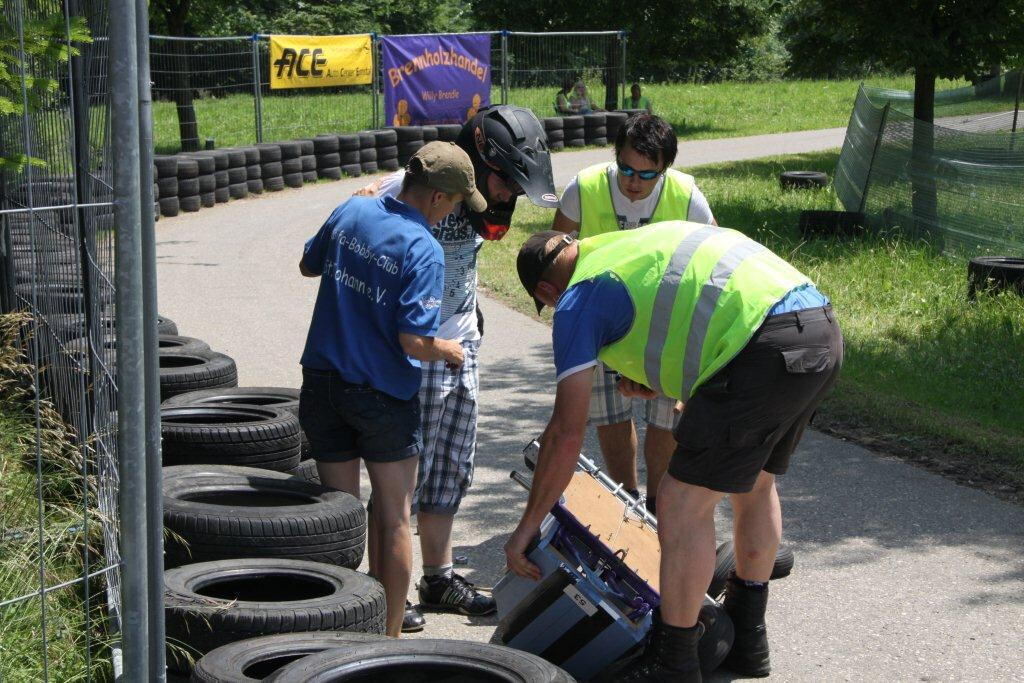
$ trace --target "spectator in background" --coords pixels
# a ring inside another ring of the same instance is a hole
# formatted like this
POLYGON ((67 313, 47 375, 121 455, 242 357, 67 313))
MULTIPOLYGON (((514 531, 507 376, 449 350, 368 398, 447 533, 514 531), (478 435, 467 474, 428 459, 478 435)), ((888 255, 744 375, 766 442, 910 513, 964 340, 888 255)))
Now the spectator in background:
POLYGON ((573 82, 570 78, 563 81, 561 89, 557 92, 554 103, 554 107, 556 114, 561 116, 574 115, 577 113, 572 107, 570 103, 570 95, 573 88, 573 82))
POLYGON ((630 97, 623 98, 622 109, 640 110, 644 110, 649 114, 653 114, 652 104, 649 98, 641 95, 641 86, 635 82, 631 86, 630 93, 630 97))
POLYGON ((570 107, 576 114, 588 114, 601 111, 605 111, 602 108, 598 107, 590 100, 587 88, 583 80, 578 80, 575 85, 569 101, 570 107))

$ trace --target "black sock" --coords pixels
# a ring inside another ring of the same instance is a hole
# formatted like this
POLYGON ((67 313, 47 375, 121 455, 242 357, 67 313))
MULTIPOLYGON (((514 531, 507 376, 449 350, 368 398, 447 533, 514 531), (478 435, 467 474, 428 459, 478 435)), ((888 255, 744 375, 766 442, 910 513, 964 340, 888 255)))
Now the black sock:
POLYGON ((746 588, 757 591, 765 591, 768 587, 768 582, 762 582, 743 579, 734 574, 730 579, 739 585, 740 585, 746 588))
POLYGON ((656 496, 648 496, 646 499, 645 504, 647 511, 652 515, 656 515, 656 496))

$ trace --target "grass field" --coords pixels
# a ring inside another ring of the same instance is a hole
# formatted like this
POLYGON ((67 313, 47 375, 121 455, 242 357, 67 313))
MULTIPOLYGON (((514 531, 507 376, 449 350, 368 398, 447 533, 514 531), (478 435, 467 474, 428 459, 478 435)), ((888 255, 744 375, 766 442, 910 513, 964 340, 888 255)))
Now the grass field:
MULTIPOLYGON (((646 84, 643 93, 652 99, 655 112, 669 120, 683 139, 705 139, 846 126, 860 80, 813 81, 803 80, 756 83, 728 82, 712 84, 646 84)), ((264 139, 268 141, 310 137, 320 133, 353 131, 371 127, 371 102, 369 93, 355 94, 276 95, 263 98, 264 139)), ((218 148, 255 143, 254 101, 251 92, 245 92, 218 98, 208 97, 195 100, 200 139, 214 138, 218 148)), ((156 100, 153 104, 155 146, 159 153, 173 153, 179 149, 178 125, 174 102, 156 100)), ((510 103, 532 108, 539 117, 553 116, 554 89, 536 88, 516 88, 510 92, 510 103)), ((864 82, 879 87, 909 90, 913 87, 913 77, 874 77, 864 82)), ((937 89, 959 87, 963 82, 941 81, 937 89)), ((499 100, 496 89, 491 101, 499 100)))
MULTIPOLYGON (((835 207, 832 191, 780 192, 777 174, 788 169, 834 170, 838 152, 826 152, 690 168, 721 225, 736 228, 761 241, 809 275, 833 301, 847 342, 845 366, 837 388, 822 410, 823 422, 856 432, 864 429, 871 438, 918 455, 966 464, 968 474, 1024 486, 1024 407, 1019 379, 1024 376, 1024 301, 1015 295, 983 296, 974 306, 966 303, 966 266, 923 245, 878 236, 836 241, 803 241, 796 228, 801 209, 835 207)), ((525 234, 550 227, 551 213, 523 202, 509 237, 481 251, 480 281, 487 289, 525 313, 533 314, 532 306, 520 286, 513 261, 525 234)))

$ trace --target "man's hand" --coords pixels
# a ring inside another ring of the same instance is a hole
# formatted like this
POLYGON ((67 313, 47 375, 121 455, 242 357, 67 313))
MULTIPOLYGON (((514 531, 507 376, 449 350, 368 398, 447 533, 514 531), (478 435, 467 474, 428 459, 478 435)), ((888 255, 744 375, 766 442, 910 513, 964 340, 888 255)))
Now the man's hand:
POLYGON ((353 196, 370 197, 377 197, 383 180, 378 180, 357 190, 353 194, 353 196))
POLYGON ((447 365, 453 368, 461 367, 464 362, 464 353, 463 348, 460 342, 456 340, 438 339, 437 344, 447 365))
POLYGON ((684 402, 680 401, 676 401, 673 409, 674 413, 679 414, 683 412, 684 408, 684 402))
POLYGON ((526 558, 526 550, 532 541, 539 533, 539 529, 524 527, 521 523, 512 534, 504 547, 508 569, 519 576, 536 581, 540 580, 541 576, 540 569, 526 558))
POLYGON ((617 386, 620 393, 627 398, 653 399, 659 395, 657 392, 642 384, 624 377, 620 377, 617 386))

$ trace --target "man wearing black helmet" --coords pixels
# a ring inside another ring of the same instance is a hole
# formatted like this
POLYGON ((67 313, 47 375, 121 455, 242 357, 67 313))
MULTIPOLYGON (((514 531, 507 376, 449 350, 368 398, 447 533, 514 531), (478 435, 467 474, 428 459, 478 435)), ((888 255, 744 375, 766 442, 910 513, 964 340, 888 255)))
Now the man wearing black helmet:
MULTIPOLYGON (((494 598, 479 594, 470 582, 453 572, 452 531, 454 516, 472 480, 476 441, 478 369, 477 354, 482 333, 482 321, 478 321, 476 297, 478 251, 486 240, 499 240, 507 233, 518 195, 524 194, 539 207, 554 208, 558 205, 543 127, 529 109, 504 105, 481 109, 462 129, 456 142, 473 160, 477 186, 487 201, 487 210, 476 214, 461 204, 431 228, 442 247, 446 266, 438 338, 458 339, 463 345, 464 363, 461 368, 448 367, 442 362, 423 363, 420 396, 424 450, 420 460, 417 488, 413 498, 425 574, 418 585, 421 606, 477 616, 495 612, 494 598)), ((393 195, 400 190, 405 171, 398 171, 356 192, 361 195, 393 195)), ((425 620, 418 610, 409 605, 402 629, 407 632, 422 630, 425 620)))

